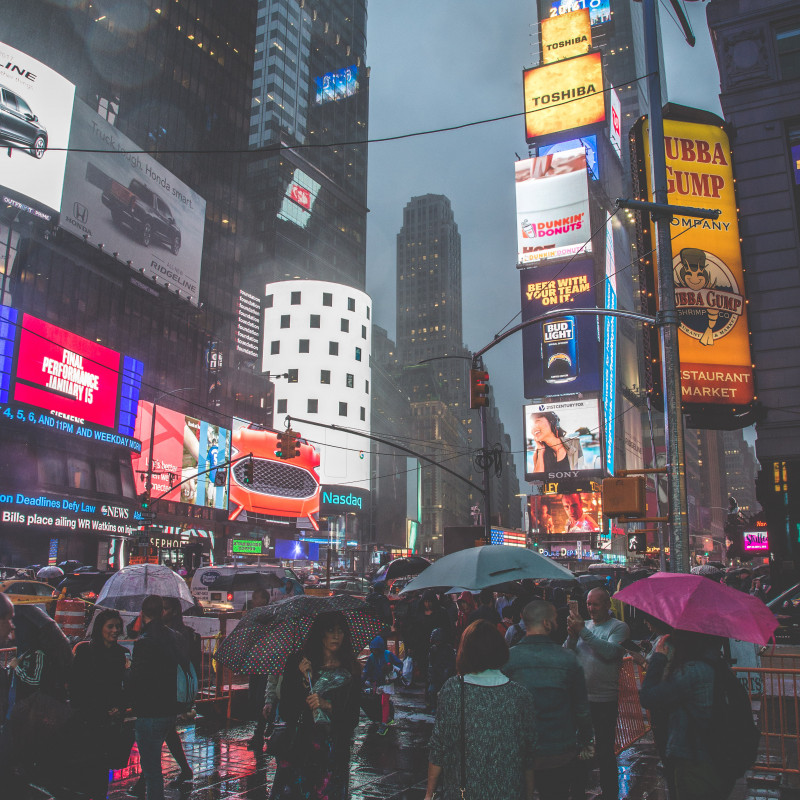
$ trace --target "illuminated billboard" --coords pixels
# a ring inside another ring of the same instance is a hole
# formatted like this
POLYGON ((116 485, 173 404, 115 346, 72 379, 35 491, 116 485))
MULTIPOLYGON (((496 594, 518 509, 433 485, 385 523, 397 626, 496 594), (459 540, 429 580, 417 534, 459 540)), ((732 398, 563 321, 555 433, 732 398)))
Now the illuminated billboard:
POLYGON ((316 199, 321 187, 319 183, 314 180, 299 169, 295 169, 291 180, 288 185, 277 216, 278 219, 290 222, 304 229, 310 220, 316 199))
POLYGON ((767 528, 759 530, 745 531, 743 534, 743 550, 749 553, 769 551, 769 537, 767 528))
MULTIPOLYGON (((227 479, 222 486, 215 486, 216 465, 227 461, 230 444, 230 432, 226 429, 161 406, 156 406, 155 433, 153 444, 152 489, 153 498, 165 493, 165 500, 226 510, 228 506, 227 479)), ((146 482, 150 449, 150 435, 152 423, 153 403, 140 402, 136 430, 142 445, 141 455, 133 457, 133 467, 143 486, 146 482)))
POLYGON ((315 78, 316 94, 315 99, 317 104, 340 100, 353 95, 358 91, 358 65, 351 65, 315 78))
POLYGON ((275 558, 286 560, 296 560, 319 561, 319 544, 315 542, 296 540, 276 539, 274 548, 275 554, 275 558))
POLYGON ((49 428, 54 431, 124 446, 138 451, 140 444, 135 439, 135 423, 143 370, 141 362, 8 306, 0 306, 0 413, 6 419, 49 428))
POLYGON ((2 156, 0 184, 8 193, 0 191, 3 202, 49 223, 62 206, 62 191, 75 89, 71 82, 44 64, 7 44, 0 42, 0 145, 2 156))
MULTIPOLYGON (((735 407, 750 404, 754 398, 753 376, 735 189, 728 136, 720 124, 710 124, 664 119, 668 193, 668 202, 673 205, 720 210, 722 215, 715 221, 677 215, 672 218, 672 264, 675 287, 675 301, 679 319, 679 344, 683 404, 735 407)), ((641 196, 649 196, 649 126, 646 120, 634 130, 640 157, 639 180, 644 190, 641 196)), ((654 231, 650 230, 647 250, 655 246, 654 231)))
POLYGON ((618 157, 622 157, 621 109, 621 102, 616 89, 612 88, 609 93, 610 103, 609 136, 612 146, 618 157))
POLYGON ((548 10, 550 18, 572 13, 579 10, 588 9, 590 14, 591 25, 598 25, 607 22, 611 19, 610 0, 552 0, 548 10))
POLYGON ((585 149, 581 148, 515 161, 515 177, 517 218, 518 264, 533 264, 544 260, 568 257, 580 251, 591 252, 588 188, 585 149))
POLYGON ((311 443, 299 439, 300 457, 284 460, 276 456, 278 431, 268 430, 234 417, 231 452, 231 459, 238 459, 231 469, 229 519, 243 521, 275 521, 287 525, 296 520, 301 520, 315 529, 319 530, 320 489, 319 474, 320 456, 311 443), (240 457, 252 453, 253 483, 245 483, 245 460, 240 457))
POLYGON ((599 339, 597 317, 583 314, 570 314, 570 308, 596 308, 593 261, 589 258, 581 258, 566 264, 548 263, 535 268, 520 270, 522 322, 530 321, 546 312, 556 310, 563 313, 530 325, 522 330, 523 346, 524 392, 527 399, 600 391, 599 339))
MULTIPOLYGON (((603 320, 604 333, 603 342, 603 373, 602 390, 606 452, 605 457, 605 470, 610 475, 614 474, 615 458, 616 413, 617 359, 617 318, 613 316, 605 316, 603 320)), ((605 248, 606 252, 605 309, 617 310, 617 286, 612 218, 606 221, 606 234, 605 248)))
POLYGON ((539 544, 547 544, 547 537, 557 537, 561 539, 568 535, 597 533, 602 530, 601 503, 601 493, 578 492, 552 495, 530 495, 528 500, 530 524, 534 536, 539 537, 539 544))
POLYGON ((564 14, 558 14, 542 20, 541 29, 543 60, 545 64, 588 53, 592 45, 590 14, 588 8, 564 14))
POLYGON ((595 52, 526 70, 523 75, 524 102, 527 140, 531 141, 541 136, 604 122, 606 118, 601 53, 595 52))
POLYGON ((76 101, 64 185, 63 210, 59 225, 64 229, 94 245, 103 244, 105 252, 152 278, 196 304, 198 300, 206 205, 204 199, 81 101, 76 101))
POLYGON ((602 457, 600 437, 600 412, 598 399, 582 399, 562 402, 538 402, 523 406, 526 465, 526 481, 554 481, 598 477, 602 475, 602 457))
POLYGON ((597 144, 597 139, 596 135, 590 135, 579 138, 571 139, 551 144, 538 146, 538 155, 543 156, 552 153, 559 153, 568 150, 583 148, 586 156, 586 165, 589 176, 593 180, 599 179, 599 168, 597 144))

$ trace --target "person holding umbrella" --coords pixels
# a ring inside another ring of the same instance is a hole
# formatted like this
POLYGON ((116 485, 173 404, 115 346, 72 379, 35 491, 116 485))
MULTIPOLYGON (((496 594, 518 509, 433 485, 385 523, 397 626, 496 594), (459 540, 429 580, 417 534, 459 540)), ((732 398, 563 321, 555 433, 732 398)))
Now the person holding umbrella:
POLYGON ((360 711, 360 671, 345 614, 335 612, 317 615, 302 649, 288 658, 284 670, 279 709, 280 715, 286 722, 281 751, 277 755, 277 767, 270 800, 326 797, 330 800, 345 800, 349 795, 349 771, 351 746, 360 711))

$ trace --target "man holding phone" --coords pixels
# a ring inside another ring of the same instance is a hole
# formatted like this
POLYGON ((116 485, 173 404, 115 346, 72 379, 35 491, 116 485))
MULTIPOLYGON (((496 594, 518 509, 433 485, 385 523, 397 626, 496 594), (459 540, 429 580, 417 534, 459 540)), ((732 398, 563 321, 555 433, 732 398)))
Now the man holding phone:
MULTIPOLYGON (((600 774, 601 796, 603 800, 618 800, 619 794, 618 772, 615 751, 615 741, 618 711, 619 670, 625 651, 621 643, 629 638, 629 626, 610 615, 611 601, 609 593, 605 589, 597 588, 588 592, 586 603, 591 620, 585 622, 572 608, 567 622, 568 637, 563 646, 574 650, 585 674, 591 717, 595 735, 596 759, 600 774)), ((584 797, 588 770, 578 769, 573 787, 573 797, 584 797)))

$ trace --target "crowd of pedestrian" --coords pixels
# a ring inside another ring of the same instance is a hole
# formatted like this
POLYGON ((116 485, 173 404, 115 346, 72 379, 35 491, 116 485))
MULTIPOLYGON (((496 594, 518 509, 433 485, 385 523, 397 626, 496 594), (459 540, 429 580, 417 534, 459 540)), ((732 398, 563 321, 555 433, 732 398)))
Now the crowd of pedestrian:
MULTIPOLYGON (((435 719, 430 740, 426 798, 465 798, 577 800, 585 797, 592 769, 597 768, 602 800, 619 800, 619 780, 615 751, 621 666, 626 653, 648 669, 641 690, 641 705, 650 710, 655 744, 663 763, 671 800, 725 800, 734 784, 709 745, 713 727, 715 688, 725 667, 717 638, 671 630, 656 619, 645 617, 651 645, 648 654, 632 641, 629 625, 613 613, 611 593, 600 586, 587 593, 525 581, 504 591, 438 593, 431 590, 389 604, 385 585, 376 584, 366 601, 381 627, 360 664, 346 616, 336 611, 315 616, 302 648, 290 655, 281 673, 250 677, 250 704, 256 727, 247 745, 259 755, 265 751, 277 760, 270 800, 347 799, 354 732, 362 709, 377 725, 377 735, 385 735, 394 721, 394 692, 415 686, 424 690, 426 704, 435 719), (387 643, 393 632, 402 643, 400 659, 387 643)), ((167 745, 180 770, 171 785, 180 786, 194 777, 176 726, 193 702, 191 679, 201 673, 200 636, 183 622, 180 601, 152 595, 143 599, 139 621, 127 630, 135 639, 131 653, 118 643, 124 624, 118 612, 106 609, 95 615, 89 639, 72 648, 54 622, 36 607, 14 606, 0 593, 0 638, 15 628, 17 652, 8 675, 0 673, 0 786, 11 791, 34 776, 52 791, 65 784, 88 800, 101 800, 107 796, 109 770, 124 766, 135 738, 140 757, 141 779, 131 792, 147 800, 164 800, 163 745, 167 745), (128 708, 136 719, 132 729, 124 724, 128 708)), ((248 607, 255 609, 270 604, 269 593, 256 589, 248 607)))

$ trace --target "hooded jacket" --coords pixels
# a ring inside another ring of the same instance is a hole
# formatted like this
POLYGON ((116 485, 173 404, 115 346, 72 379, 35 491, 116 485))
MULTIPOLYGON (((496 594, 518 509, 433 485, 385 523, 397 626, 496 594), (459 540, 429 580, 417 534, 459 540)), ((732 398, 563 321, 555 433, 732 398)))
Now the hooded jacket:
POLYGON ((375 687, 388 683, 387 674, 392 666, 402 670, 402 661, 386 648, 384 639, 380 636, 376 636, 370 644, 371 653, 366 662, 362 672, 362 680, 375 687))

